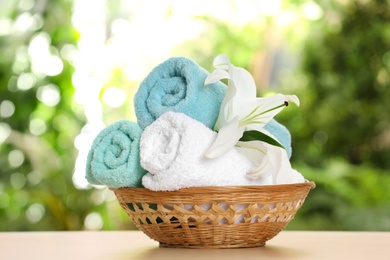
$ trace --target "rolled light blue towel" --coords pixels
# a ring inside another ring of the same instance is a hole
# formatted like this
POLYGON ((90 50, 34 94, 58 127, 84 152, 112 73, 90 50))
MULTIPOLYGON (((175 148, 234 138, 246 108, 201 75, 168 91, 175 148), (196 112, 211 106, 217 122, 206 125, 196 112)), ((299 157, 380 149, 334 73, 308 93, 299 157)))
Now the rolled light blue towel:
POLYGON ((284 147, 286 150, 289 159, 290 158, 291 158, 292 153, 291 140, 291 135, 288 129, 274 119, 272 119, 269 123, 264 126, 264 129, 271 133, 284 147))
POLYGON ((87 158, 86 177, 89 183, 99 185, 106 185, 113 188, 128 187, 142 187, 142 178, 147 172, 140 166, 139 147, 141 135, 143 131, 138 124, 127 120, 120 120, 110 125, 101 131, 95 139, 92 145, 87 158))
POLYGON ((223 83, 218 82, 205 86, 205 80, 209 73, 189 58, 182 57, 172 57, 154 68, 142 82, 134 98, 135 112, 137 117, 138 123, 143 129, 152 123, 160 116, 166 112, 179 112, 201 122, 212 129, 218 117, 221 104, 226 92, 227 88, 223 83))

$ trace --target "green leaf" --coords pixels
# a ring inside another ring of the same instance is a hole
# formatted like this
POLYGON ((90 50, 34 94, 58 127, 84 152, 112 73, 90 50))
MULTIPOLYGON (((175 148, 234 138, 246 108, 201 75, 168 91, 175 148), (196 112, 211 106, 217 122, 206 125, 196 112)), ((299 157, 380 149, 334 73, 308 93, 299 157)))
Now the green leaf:
POLYGON ((254 141, 262 141, 275 146, 285 149, 286 148, 275 139, 259 131, 255 130, 251 130, 249 131, 245 131, 243 135, 240 139, 239 141, 245 142, 254 141))

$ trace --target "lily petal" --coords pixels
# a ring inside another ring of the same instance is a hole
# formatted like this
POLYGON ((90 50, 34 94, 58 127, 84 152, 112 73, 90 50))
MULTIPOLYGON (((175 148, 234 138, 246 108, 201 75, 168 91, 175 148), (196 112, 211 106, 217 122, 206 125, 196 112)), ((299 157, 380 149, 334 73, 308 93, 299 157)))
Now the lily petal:
POLYGON ((230 60, 226 54, 220 54, 215 58, 213 62, 213 66, 216 68, 227 70, 229 70, 229 68, 231 64, 230 60))
POLYGON ((270 163, 267 155, 265 155, 258 165, 252 169, 248 172, 246 174, 249 178, 253 179, 266 178, 272 175, 272 171, 270 169, 270 163))
POLYGON ((275 147, 268 147, 270 148, 269 153, 271 155, 270 158, 272 165, 274 165, 275 169, 275 174, 274 172, 275 180, 275 184, 301 183, 304 182, 304 178, 300 173, 293 169, 289 160, 286 152, 282 149, 278 149, 275 147))
MULTIPOLYGON (((286 151, 275 146, 263 142, 254 141, 250 142, 246 142, 242 143, 240 141, 237 145, 241 146, 243 145, 246 147, 241 147, 240 149, 245 151, 248 155, 248 148, 257 148, 267 152, 263 156, 261 153, 257 152, 258 158, 254 160, 259 163, 249 172, 247 174, 249 178, 264 178, 272 175, 273 180, 273 184, 301 183, 304 182, 304 177, 300 173, 293 169, 287 155, 286 151)), ((249 159, 253 160, 253 154, 249 159)))
POLYGON ((215 158, 220 156, 224 154, 234 147, 239 139, 240 139, 244 131, 244 127, 240 127, 238 126, 239 122, 239 119, 240 118, 236 117, 232 120, 226 125, 221 128, 214 142, 206 152, 204 157, 211 158, 215 158))
MULTIPOLYGON (((256 85, 254 80, 251 74, 246 70, 242 68, 231 65, 231 69, 230 73, 231 75, 231 79, 234 83, 234 86, 238 87, 240 89, 239 94, 240 92, 240 98, 256 98, 256 85)), ((242 102, 244 101, 242 100, 238 100, 242 102)))
POLYGON ((205 80, 205 85, 207 85, 218 81, 224 79, 231 79, 231 77, 229 73, 225 70, 221 69, 217 69, 208 75, 208 76, 205 80))
POLYGON ((242 152, 254 163, 255 167, 248 172, 247 171, 247 176, 252 179, 265 178, 270 176, 273 172, 272 166, 268 157, 268 151, 267 147, 262 142, 258 141, 252 141, 250 142, 238 142, 237 144, 242 152))
POLYGON ((274 184, 276 184, 276 176, 280 170, 280 165, 277 163, 282 161, 281 152, 274 153, 274 150, 278 149, 284 152, 284 150, 268 144, 258 141, 251 141, 249 142, 240 142, 236 144, 245 152, 249 159, 250 159, 255 163, 255 167, 248 172, 247 175, 248 177, 253 179, 264 178, 268 177, 272 174, 274 177, 274 184))
MULTIPOLYGON (((229 71, 227 72, 217 68, 214 72, 209 75, 210 80, 206 79, 206 83, 224 78, 228 78, 228 90, 224 99, 221 105, 220 112, 216 123, 214 127, 214 130, 218 131, 223 125, 230 121, 232 117, 238 116, 242 118, 249 113, 255 104, 256 100, 256 86, 252 76, 251 76, 249 72, 244 69, 240 68, 234 66, 229 63, 229 71)), ((221 59, 225 62, 230 62, 226 56, 225 59, 221 59)))
POLYGON ((288 95, 287 98, 288 96, 288 100, 294 103, 299 107, 300 106, 300 102, 299 98, 295 95, 288 95))

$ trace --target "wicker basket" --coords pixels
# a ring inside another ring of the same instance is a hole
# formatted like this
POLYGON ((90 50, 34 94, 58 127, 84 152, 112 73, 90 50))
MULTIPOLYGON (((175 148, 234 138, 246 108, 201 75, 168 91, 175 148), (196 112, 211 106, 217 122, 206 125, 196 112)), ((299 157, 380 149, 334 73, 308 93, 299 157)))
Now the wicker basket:
POLYGON ((267 241, 279 233, 293 218, 303 203, 310 190, 315 187, 314 181, 305 183, 265 186, 229 186, 188 188, 172 192, 157 192, 142 188, 128 188, 112 189, 122 206, 126 211, 135 225, 151 238, 159 242, 161 247, 208 248, 226 248, 257 247, 264 246, 267 241))

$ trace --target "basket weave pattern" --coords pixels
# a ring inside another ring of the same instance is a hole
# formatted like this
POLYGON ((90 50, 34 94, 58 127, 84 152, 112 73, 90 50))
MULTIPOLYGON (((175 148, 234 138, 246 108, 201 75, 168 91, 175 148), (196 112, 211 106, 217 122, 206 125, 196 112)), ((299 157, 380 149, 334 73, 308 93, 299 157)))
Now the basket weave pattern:
POLYGON ((151 238, 159 242, 162 247, 213 248, 227 248, 264 246, 267 241, 279 233, 294 217, 298 209, 302 206, 309 191, 316 186, 312 181, 307 183, 266 186, 232 186, 188 188, 172 192, 157 192, 142 188, 128 188, 112 189, 115 193, 120 204, 125 210, 135 225, 151 238))

